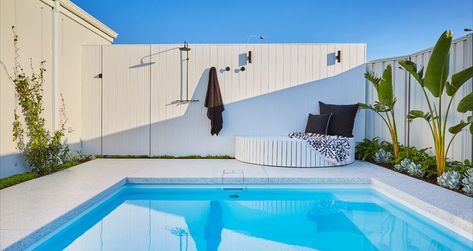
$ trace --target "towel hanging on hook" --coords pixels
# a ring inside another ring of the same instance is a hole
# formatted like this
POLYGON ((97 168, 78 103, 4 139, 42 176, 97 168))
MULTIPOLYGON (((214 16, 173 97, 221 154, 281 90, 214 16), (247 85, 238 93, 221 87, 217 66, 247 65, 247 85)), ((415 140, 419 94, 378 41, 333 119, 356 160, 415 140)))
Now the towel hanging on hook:
POLYGON ((204 105, 207 109, 207 116, 211 122, 211 135, 218 135, 220 131, 223 127, 223 116, 224 106, 223 101, 220 90, 217 76, 217 72, 215 67, 211 67, 209 71, 209 79, 207 91, 204 105))

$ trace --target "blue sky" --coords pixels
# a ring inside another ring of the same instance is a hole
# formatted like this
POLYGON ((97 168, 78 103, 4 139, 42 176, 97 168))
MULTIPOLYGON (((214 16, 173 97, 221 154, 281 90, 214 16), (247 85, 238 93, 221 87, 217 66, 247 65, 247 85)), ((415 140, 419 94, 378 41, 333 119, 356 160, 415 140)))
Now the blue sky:
POLYGON ((464 28, 473 28, 473 0, 314 0, 241 0, 237 1, 213 0, 188 1, 168 0, 74 0, 72 1, 120 34, 114 43, 181 43, 185 40, 191 43, 245 43, 250 34, 259 34, 265 37, 264 43, 321 42, 360 42, 368 44, 368 59, 374 59, 408 54, 432 46, 443 31, 450 28, 457 37, 465 35, 464 28))

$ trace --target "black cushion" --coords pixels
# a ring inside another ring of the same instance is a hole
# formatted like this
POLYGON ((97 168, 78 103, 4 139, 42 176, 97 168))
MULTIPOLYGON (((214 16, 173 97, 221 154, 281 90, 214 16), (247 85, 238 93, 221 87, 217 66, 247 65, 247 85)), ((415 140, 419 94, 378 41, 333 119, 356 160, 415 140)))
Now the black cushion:
POLYGON ((358 104, 348 105, 342 105, 326 104, 322 102, 319 102, 320 112, 322 114, 332 114, 328 128, 328 135, 337 135, 347 137, 353 137, 353 130, 355 119, 356 114, 358 109, 358 104))
POLYGON ((330 123, 330 119, 332 115, 333 114, 327 114, 317 115, 309 114, 305 132, 308 133, 327 134, 328 127, 330 123))

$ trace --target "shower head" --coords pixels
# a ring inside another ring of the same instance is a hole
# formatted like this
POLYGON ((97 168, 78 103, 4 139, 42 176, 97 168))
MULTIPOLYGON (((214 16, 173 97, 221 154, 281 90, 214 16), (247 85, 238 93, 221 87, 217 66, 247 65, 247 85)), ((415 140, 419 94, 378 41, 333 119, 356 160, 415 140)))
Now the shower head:
POLYGON ((247 44, 249 43, 251 39, 264 40, 264 37, 260 35, 249 35, 247 38, 247 44))
POLYGON ((180 51, 190 51, 191 49, 191 47, 190 49, 186 41, 184 41, 184 46, 179 48, 180 51))

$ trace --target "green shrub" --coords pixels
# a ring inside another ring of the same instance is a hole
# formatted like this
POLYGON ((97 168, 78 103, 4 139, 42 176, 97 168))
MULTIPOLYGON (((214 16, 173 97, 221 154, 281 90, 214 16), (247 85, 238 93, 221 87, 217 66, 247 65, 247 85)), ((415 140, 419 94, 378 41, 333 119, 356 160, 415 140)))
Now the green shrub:
POLYGON ((51 132, 46 128, 45 121, 43 114, 44 107, 43 102, 43 95, 44 73, 46 70, 44 66, 44 61, 39 64, 39 73, 36 73, 31 62, 31 74, 26 74, 19 61, 18 37, 15 32, 14 27, 12 27, 14 38, 13 42, 14 46, 14 62, 13 75, 7 74, 14 86, 18 103, 19 111, 16 107, 14 111, 13 134, 13 141, 16 142, 18 150, 22 153, 31 169, 39 175, 44 175, 56 171, 62 163, 64 163, 70 150, 64 140, 66 119, 65 114, 64 99, 60 110, 61 116, 59 126, 59 130, 51 132))
POLYGON ((17 184, 33 179, 38 177, 38 174, 33 172, 27 172, 29 173, 24 173, 15 175, 0 179, 0 190, 17 184))
MULTIPOLYGON (((38 173, 34 172, 26 172, 28 173, 24 173, 15 175, 0 179, 0 190, 4 188, 12 186, 29 180, 34 179, 41 176, 38 173)), ((88 161, 94 158, 95 157, 89 156, 82 156, 78 154, 74 154, 76 155, 70 155, 65 163, 64 163, 60 165, 56 169, 56 171, 63 170, 67 169, 80 164, 88 161)))
POLYGON ((423 176, 436 176, 436 164, 434 156, 430 156, 427 152, 430 148, 418 149, 414 147, 409 147, 401 145, 400 148, 400 157, 394 160, 394 164, 399 164, 402 160, 407 159, 416 164, 421 166, 421 169, 423 173, 423 176))
POLYGON ((456 171, 463 175, 465 174, 467 170, 473 168, 473 164, 470 160, 466 160, 463 162, 459 161, 455 161, 447 162, 447 171, 456 171))
POLYGON ((370 161, 374 161, 376 153, 381 149, 384 149, 386 152, 391 154, 391 156, 393 155, 392 151, 393 151, 392 145, 388 142, 384 141, 380 141, 378 137, 373 139, 365 139, 361 142, 359 142, 355 148, 355 155, 356 159, 361 160, 370 161))

